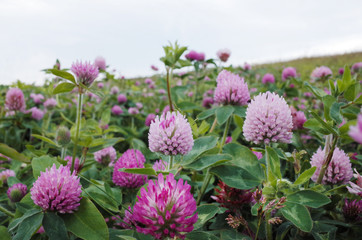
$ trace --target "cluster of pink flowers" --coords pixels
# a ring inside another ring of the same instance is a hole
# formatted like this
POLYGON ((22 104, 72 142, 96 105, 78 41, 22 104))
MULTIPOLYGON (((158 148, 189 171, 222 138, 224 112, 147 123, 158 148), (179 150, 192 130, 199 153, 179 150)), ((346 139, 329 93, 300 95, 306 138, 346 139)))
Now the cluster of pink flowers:
POLYGON ((91 62, 86 62, 82 63, 80 60, 80 62, 76 61, 78 62, 73 63, 70 69, 76 76, 77 78, 77 82, 82 84, 88 87, 92 84, 97 77, 99 73, 98 67, 93 64, 89 63, 91 62))
POLYGON ((297 76, 297 72, 295 68, 291 67, 286 67, 288 68, 284 68, 282 72, 282 81, 285 81, 290 78, 296 78, 297 76))
POLYGON ((291 112, 293 119, 293 128, 294 130, 299 129, 303 129, 303 126, 306 121, 307 120, 305 115, 304 112, 300 111, 298 111, 292 106, 290 106, 291 112))
POLYGON ((0 180, 5 184, 7 183, 7 179, 10 177, 15 177, 15 172, 12 170, 7 169, 0 172, 0 180))
POLYGON ((137 196, 138 200, 134 206, 132 215, 128 214, 129 222, 133 222, 138 232, 151 235, 156 239, 174 238, 175 237, 183 239, 185 238, 185 234, 193 230, 193 225, 197 222, 198 218, 196 202, 190 191, 192 187, 186 182, 184 183, 182 179, 176 181, 173 174, 169 174, 165 180, 163 175, 159 174, 157 180, 149 180, 147 187, 141 189, 139 197, 137 196))
POLYGON ((264 84, 271 83, 275 83, 275 79, 274 75, 270 73, 266 73, 263 77, 262 79, 262 83, 264 84))
POLYGON ((166 155, 175 155, 180 154, 185 155, 192 149, 194 142, 190 125, 185 117, 181 113, 177 112, 166 112, 168 113, 156 117, 155 120, 151 123, 148 137, 149 143, 149 147, 152 152, 159 152, 166 155))
POLYGON ((43 104, 44 107, 49 110, 54 109, 52 108, 56 107, 57 103, 56 99, 52 98, 50 98, 46 100, 43 104))
POLYGON ((358 63, 354 63, 351 68, 352 72, 353 74, 354 72, 354 74, 359 72, 362 68, 362 62, 356 62, 358 63))
POLYGON ((94 60, 94 65, 100 70, 104 70, 102 71, 106 70, 106 61, 103 57, 99 56, 94 60))
POLYGON ((118 95, 117 99, 118 103, 122 104, 126 102, 127 102, 127 97, 123 94, 119 94, 121 95, 118 95))
POLYGON ((247 141, 253 142, 256 144, 263 142, 268 145, 271 142, 291 143, 293 125, 291 112, 286 102, 283 97, 281 97, 274 93, 266 92, 268 93, 261 93, 252 100, 247 109, 246 114, 246 118, 243 127, 243 133, 247 141))
POLYGON ((217 51, 217 57, 223 62, 227 62, 227 61, 229 58, 231 54, 231 51, 228 49, 219 49, 221 50, 217 51))
POLYGON ((37 94, 32 93, 30 94, 30 98, 32 98, 35 103, 38 104, 42 103, 44 99, 44 96, 41 94, 37 94))
POLYGON ((128 109, 128 113, 132 115, 134 115, 139 114, 139 109, 136 107, 131 107, 128 109))
POLYGON ((113 86, 110 91, 111 94, 118 94, 120 90, 119 89, 117 86, 113 86))
POLYGON ((25 109, 26 108, 24 95, 22 91, 18 88, 12 88, 7 91, 7 92, 5 100, 5 107, 10 111, 19 111, 23 112, 25 109))
POLYGON ((245 62, 243 67, 244 71, 250 71, 252 67, 251 66, 250 64, 246 63, 245 62))
POLYGON ((143 175, 127 173, 119 171, 119 169, 124 168, 144 168, 145 158, 142 153, 138 150, 134 149, 130 149, 123 153, 123 154, 117 161, 115 164, 112 179, 115 184, 121 187, 132 188, 137 188, 141 186, 145 183, 147 179, 147 175, 143 175))
POLYGON ((112 114, 119 116, 120 115, 124 112, 123 111, 121 107, 117 105, 114 105, 111 110, 112 114))
POLYGON ((47 171, 39 173, 41 174, 38 178, 34 183, 30 191, 31 197, 35 204, 39 206, 45 210, 54 211, 61 213, 72 213, 77 210, 80 204, 82 190, 81 189, 81 185, 79 181, 79 177, 77 177, 75 171, 71 175, 69 167, 60 166, 57 170, 55 163, 51 168, 45 169, 47 171))
POLYGON ((155 120, 156 116, 155 114, 151 113, 150 115, 149 113, 145 120, 145 125, 149 127, 154 120, 155 120))
POLYGON ((352 175, 357 179, 356 183, 350 182, 349 181, 350 186, 351 187, 347 186, 348 191, 351 193, 359 196, 362 197, 362 176, 358 173, 356 169, 355 170, 356 173, 352 175))
POLYGON ((332 73, 331 69, 325 66, 320 66, 322 67, 318 67, 312 71, 311 76, 312 81, 319 80, 319 79, 323 79, 325 80, 332 76, 333 73, 332 73))
POLYGON ((165 171, 167 169, 168 163, 160 159, 161 160, 156 161, 153 165, 152 168, 156 171, 165 171))
POLYGON ((214 97, 215 102, 222 104, 241 105, 246 105, 250 99, 250 95, 247 83, 245 83, 243 78, 226 70, 222 70, 219 74, 217 78, 217 86, 215 90, 214 97))
MULTIPOLYGON (((351 163, 349 158, 347 154, 342 150, 336 147, 333 153, 332 159, 323 178, 322 183, 325 184, 344 184, 348 183, 351 178, 352 178, 353 174, 351 163)), ((316 166, 317 168, 314 174, 311 178, 314 182, 316 182, 322 167, 325 160, 325 149, 319 148, 316 153, 314 153, 311 159, 311 167, 316 166)))
POLYGON ((191 51, 187 54, 185 55, 186 59, 190 60, 191 61, 204 61, 205 59, 205 54, 200 52, 200 53, 193 50, 191 51))
POLYGON ((106 148, 105 148, 94 153, 94 159, 98 162, 106 166, 113 166, 117 156, 116 150, 111 146, 106 148))
POLYGON ((32 108, 26 111, 26 113, 31 113, 31 117, 34 119, 39 121, 40 120, 43 118, 45 113, 43 113, 45 112, 36 107, 32 107, 32 108))

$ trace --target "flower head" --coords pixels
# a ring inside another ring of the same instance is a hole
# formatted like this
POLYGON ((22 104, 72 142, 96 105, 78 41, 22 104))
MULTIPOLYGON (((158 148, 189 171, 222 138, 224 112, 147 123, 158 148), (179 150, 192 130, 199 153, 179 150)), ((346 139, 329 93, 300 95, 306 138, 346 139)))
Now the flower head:
POLYGON ((168 165, 169 164, 161 159, 158 161, 157 161, 154 163, 152 168, 156 171, 165 171, 168 165))
POLYGON ((339 68, 338 72, 340 74, 338 75, 343 75, 344 73, 344 68, 339 68))
POLYGON ((105 58, 104 58, 100 56, 98 56, 94 61, 94 65, 100 70, 106 70, 106 62, 105 58))
POLYGON ((218 187, 219 188, 215 188, 216 194, 217 192, 216 196, 212 196, 212 197, 216 202, 220 203, 221 207, 225 207, 234 212, 236 212, 241 209, 243 204, 249 204, 252 200, 252 194, 253 193, 248 190, 242 190, 234 188, 227 186, 224 182, 220 181, 219 180, 218 187))
POLYGON ((204 61, 205 57, 205 54, 203 53, 199 53, 193 50, 191 51, 187 54, 185 55, 186 59, 190 60, 191 61, 195 61, 193 60, 200 61, 204 61))
POLYGON ((31 112, 31 117, 34 119, 39 121, 40 120, 44 117, 44 112, 38 108, 36 107, 32 107, 31 109, 27 110, 27 112, 31 112))
POLYGON ((206 108, 211 108, 214 103, 214 99, 211 97, 204 97, 202 102, 202 106, 206 108))
POLYGON ((176 181, 173 174, 169 174, 165 180, 163 175, 159 173, 157 181, 149 180, 147 188, 142 188, 139 196, 137 196, 138 200, 134 206, 132 218, 136 225, 136 230, 139 232, 152 235, 156 239, 174 238, 175 237, 183 239, 185 237, 185 233, 191 232, 198 218, 196 202, 191 193, 191 186, 181 179, 176 181))
POLYGON ((289 78, 295 78, 297 77, 297 73, 295 68, 291 67, 286 67, 288 68, 284 68, 282 72, 282 81, 286 81, 289 78))
POLYGON ((354 63, 351 68, 351 69, 353 73, 358 73, 362 68, 362 62, 356 62, 358 63, 354 63))
POLYGON ((8 197, 11 201, 12 202, 18 202, 26 195, 27 191, 27 186, 25 184, 19 183, 17 183, 15 184, 7 190, 7 193, 8 197))
POLYGON ((151 123, 149 132, 148 137, 149 143, 149 147, 152 152, 159 152, 166 155, 175 155, 180 154, 184 155, 188 153, 192 149, 194 142, 190 125, 185 117, 181 113, 177 112, 166 112, 168 113, 156 117, 154 121, 151 123))
MULTIPOLYGON (((349 182, 353 175, 353 171, 352 169, 350 160, 347 154, 342 150, 336 147, 333 153, 333 156, 322 180, 322 184, 345 184, 349 182)), ((320 147, 315 154, 314 153, 311 159, 311 167, 315 166, 317 167, 315 172, 311 178, 315 183, 317 180, 323 164, 325 160, 325 148, 323 151, 320 147)))
POLYGON ((123 103, 127 102, 127 97, 123 94, 119 94, 121 95, 118 95, 117 99, 118 103, 122 104, 123 103))
POLYGON ((12 88, 7 91, 5 102, 5 106, 8 110, 13 111, 24 111, 25 109, 25 101, 23 91, 18 88, 12 88))
POLYGON ((145 120, 145 125, 149 127, 154 120, 155 120, 156 116, 156 115, 151 113, 150 115, 149 113, 145 120))
POLYGON ((80 204, 82 190, 81 189, 81 185, 79 181, 79 177, 77 177, 75 171, 71 175, 69 167, 60 166, 57 170, 55 163, 51 168, 47 168, 45 172, 41 172, 41 174, 38 178, 34 183, 30 191, 31 193, 31 198, 35 204, 39 206, 45 210, 54 211, 61 213, 72 213, 77 210, 80 204))
POLYGON ((360 144, 362 144, 362 113, 358 115, 357 120, 357 125, 355 126, 350 126, 350 129, 348 133, 350 137, 354 139, 354 140, 360 144))
POLYGON ((351 187, 347 186, 348 191, 353 194, 360 195, 358 196, 362 197, 362 176, 358 173, 356 169, 355 170, 356 174, 353 174, 353 176, 357 179, 356 183, 350 182, 349 183, 351 187))
POLYGON ((120 90, 119 89, 117 86, 113 86, 110 91, 112 95, 113 94, 118 94, 120 90))
POLYGON ((139 109, 135 107, 131 107, 128 109, 128 113, 132 115, 140 114, 139 113, 139 109))
POLYGON ((275 83, 275 79, 274 75, 270 73, 266 73, 263 77, 262 79, 262 83, 264 84, 271 83, 275 83))
POLYGON ((343 214, 345 218, 348 222, 358 221, 358 220, 362 219, 362 200, 349 200, 345 199, 345 203, 342 210, 343 210, 343 214))
POLYGON ((50 98, 46 100, 43 104, 44 107, 49 110, 54 108, 57 104, 57 103, 56 99, 52 98, 50 98))
POLYGON ((252 70, 250 69, 252 68, 250 64, 246 63, 244 63, 243 69, 246 71, 252 70))
POLYGON ((248 90, 248 85, 244 81, 244 79, 235 74, 225 70, 224 70, 219 73, 217 80, 217 86, 214 93, 214 98, 215 102, 222 104, 241 105, 246 105, 250 98, 250 94, 248 90))
POLYGON ((117 156, 116 150, 111 146, 106 148, 105 148, 94 153, 94 159, 98 162, 106 166, 113 166, 117 156))
POLYGON ((243 127, 243 133, 247 141, 251 141, 257 144, 263 142, 267 144, 271 142, 291 143, 293 125, 291 112, 286 102, 283 97, 281 97, 274 93, 266 92, 268 93, 261 93, 252 100, 247 109, 246 114, 246 118, 243 127))
POLYGON ((145 158, 142 153, 138 150, 134 149, 129 149, 119 158, 115 164, 114 168, 113 177, 112 179, 115 184, 121 187, 132 188, 137 188, 141 186, 146 182, 148 176, 144 175, 134 174, 130 173, 120 172, 119 169, 124 168, 144 168, 145 158))
POLYGON ((294 130, 299 129, 303 129, 303 126, 306 121, 307 120, 305 115, 304 112, 300 111, 296 111, 293 113, 292 111, 293 123, 293 128, 294 130))
POLYGON ((89 62, 83 62, 85 63, 80 62, 76 61, 78 62, 73 63, 70 70, 75 74, 77 78, 77 82, 82 84, 88 87, 92 84, 99 74, 98 67, 93 64, 92 64, 89 62))
POLYGON ((217 51, 217 57, 223 62, 227 62, 227 61, 229 58, 231 54, 231 51, 228 49, 219 49, 221 50, 217 51))
MULTIPOLYGON (((74 171, 79 172, 81 169, 80 163, 80 159, 77 157, 76 156, 74 163, 74 171)), ((72 165, 72 158, 73 160, 72 156, 70 156, 68 155, 64 157, 64 160, 67 161, 67 167, 70 169, 72 165)))
POLYGON ((160 70, 154 65, 151 65, 151 69, 155 71, 156 71, 160 70))
POLYGON ((71 139, 71 134, 69 129, 65 126, 59 126, 56 133, 56 141, 59 145, 64 146, 68 145, 70 143, 71 139))
POLYGON ((111 110, 112 114, 119 116, 120 115, 124 112, 123 111, 121 107, 117 105, 114 105, 111 110))
POLYGON ((2 183, 7 183, 7 179, 10 177, 15 177, 15 172, 12 170, 7 169, 5 170, 0 172, 0 181, 4 182, 2 183))
POLYGON ((35 103, 38 104, 42 103, 43 99, 44 101, 44 96, 41 94, 37 94, 31 93, 30 95, 30 99, 31 97, 35 103))
POLYGON ((327 79, 332 76, 333 73, 332 73, 331 69, 325 66, 323 66, 315 68, 311 74, 311 79, 314 81, 320 79, 327 79))

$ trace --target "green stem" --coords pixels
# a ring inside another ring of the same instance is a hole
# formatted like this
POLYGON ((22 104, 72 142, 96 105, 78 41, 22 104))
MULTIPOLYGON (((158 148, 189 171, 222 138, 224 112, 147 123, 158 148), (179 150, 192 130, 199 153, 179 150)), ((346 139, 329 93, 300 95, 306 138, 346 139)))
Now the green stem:
POLYGON ((65 160, 64 159, 66 151, 66 149, 67 148, 63 147, 61 149, 61 159, 65 160))
POLYGON ((197 205, 199 205, 201 201, 202 197, 204 194, 208 186, 211 179, 211 174, 209 173, 209 169, 208 169, 204 179, 204 181, 200 191, 200 193, 197 199, 197 205))
POLYGON ((82 89, 80 88, 79 87, 78 102, 77 112, 76 121, 76 132, 74 145, 73 152, 71 170, 72 173, 74 169, 75 158, 76 156, 78 142, 79 138, 80 128, 81 122, 82 104, 82 97, 83 97, 82 93, 82 89))
POLYGON ((167 75, 166 73, 167 86, 168 96, 169 101, 170 111, 173 112, 173 106, 171 97, 170 86, 170 82, 172 78, 172 68, 170 72, 170 70, 168 67, 166 70, 167 75))
POLYGON ((217 118, 215 117, 214 121, 210 130, 209 133, 212 133, 215 128, 217 124, 217 118))
POLYGON ((223 152, 222 151, 223 146, 224 146, 227 135, 230 125, 231 121, 231 117, 229 117, 226 123, 226 125, 224 131, 224 132, 220 146, 219 153, 223 152))
POLYGON ((172 169, 173 163, 173 155, 168 156, 171 157, 169 159, 168 170, 172 169))
POLYGON ((255 239, 253 240, 257 240, 258 238, 258 236, 261 224, 262 218, 262 216, 259 216, 258 222, 257 229, 255 236, 255 239))
POLYGON ((319 184, 321 184, 322 181, 326 171, 332 159, 337 142, 338 138, 339 137, 335 137, 333 141, 332 145, 330 149, 327 157, 324 162, 319 174, 317 182, 319 184))
POLYGON ((268 223, 268 219, 269 220, 271 216, 271 212, 269 211, 265 214, 265 218, 266 224, 265 226, 266 230, 266 239, 269 240, 273 240, 272 227, 272 225, 268 223))
POLYGON ((9 211, 0 205, 0 211, 11 217, 15 217, 15 214, 9 211))

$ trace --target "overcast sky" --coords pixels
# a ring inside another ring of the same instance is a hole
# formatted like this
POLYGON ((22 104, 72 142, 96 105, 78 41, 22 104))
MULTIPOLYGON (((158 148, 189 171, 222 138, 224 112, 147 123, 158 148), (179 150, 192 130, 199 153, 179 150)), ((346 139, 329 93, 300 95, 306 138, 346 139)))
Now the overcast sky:
POLYGON ((69 67, 74 60, 93 60, 98 56, 103 56, 111 67, 127 77, 144 76, 151 74, 150 64, 163 67, 159 59, 163 53, 162 46, 177 40, 182 45, 187 45, 189 49, 204 52, 207 58, 215 57, 216 51, 221 48, 229 48, 232 52, 229 62, 235 65, 241 65, 245 62, 253 63, 324 54, 341 53, 362 50, 362 1, 302 0, 297 1, 289 0, 253 1, 231 0, 111 0, 0 0, 0 83, 7 84, 19 80, 29 83, 35 82, 40 83, 45 79, 41 69, 52 67, 57 58, 61 61, 62 67, 69 67))

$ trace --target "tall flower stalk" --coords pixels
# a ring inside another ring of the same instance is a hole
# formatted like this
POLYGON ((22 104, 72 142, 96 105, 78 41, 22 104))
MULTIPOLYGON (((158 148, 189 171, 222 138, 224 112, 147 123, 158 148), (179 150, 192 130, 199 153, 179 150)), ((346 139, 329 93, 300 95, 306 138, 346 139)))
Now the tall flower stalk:
POLYGON ((77 111, 76 120, 76 132, 75 136, 73 152, 72 159, 71 172, 73 172, 74 168, 75 159, 76 155, 79 138, 81 123, 82 104, 83 95, 82 92, 82 88, 79 88, 78 99, 77 111))

